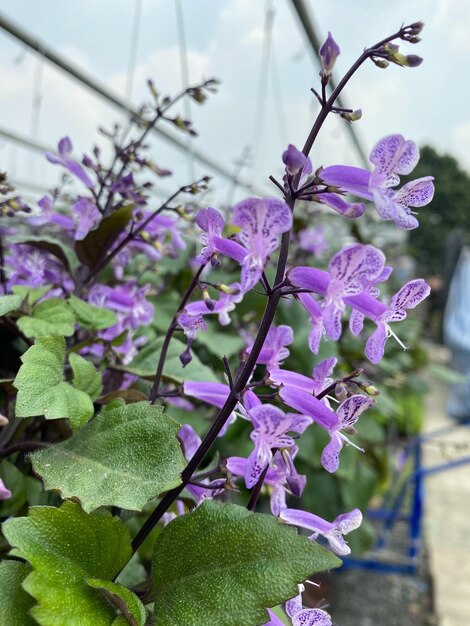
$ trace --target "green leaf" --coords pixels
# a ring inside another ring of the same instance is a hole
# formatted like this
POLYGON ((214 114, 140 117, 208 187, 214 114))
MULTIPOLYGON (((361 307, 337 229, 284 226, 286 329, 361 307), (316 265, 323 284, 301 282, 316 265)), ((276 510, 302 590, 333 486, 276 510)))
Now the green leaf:
POLYGON ((34 606, 35 602, 33 598, 22 588, 22 582, 31 570, 29 566, 21 562, 10 560, 4 560, 0 562, 0 624, 7 626, 34 626, 36 623, 29 614, 30 609, 34 606))
POLYGON ((97 399, 101 393, 103 387, 101 375, 96 369, 92 362, 88 361, 84 358, 72 352, 69 356, 69 360, 73 373, 73 383, 76 388, 88 394, 93 401, 97 399))
POLYGON ((28 337, 39 337, 49 335, 73 336, 74 331, 75 317, 68 307, 66 302, 57 298, 51 298, 41 302, 33 307, 32 316, 25 316, 18 319, 17 324, 21 331, 28 337))
POLYGON ((116 324, 117 320, 116 314, 112 311, 108 309, 93 306, 73 295, 72 295, 68 301, 76 317, 79 324, 84 328, 94 331, 96 331, 108 328, 116 324))
POLYGON ((219 359, 223 356, 230 357, 240 352, 245 346, 244 342, 238 335, 225 332, 220 332, 215 330, 214 326, 207 324, 207 330, 198 334, 197 339, 198 344, 204 345, 209 351, 219 359))
POLYGON ((101 412, 95 419, 71 438, 54 446, 34 453, 31 457, 34 471, 44 479, 46 489, 59 490, 64 498, 78 498, 87 512, 100 506, 112 505, 132 510, 141 510, 149 499, 181 484, 180 474, 186 465, 177 436, 180 426, 169 417, 163 414, 161 407, 156 407, 144 402, 126 405, 119 401, 115 401, 101 412))
POLYGON ((207 500, 193 512, 175 519, 157 537, 152 565, 156 623, 160 626, 205 626, 212 623, 221 626, 263 625, 268 619, 266 609, 297 595, 297 585, 314 573, 339 566, 341 561, 314 542, 298 534, 294 528, 281 524, 273 516, 253 513, 240 506, 229 504, 224 506, 207 500))
POLYGON ((52 287, 51 285, 43 285, 43 286, 34 288, 32 287, 21 285, 17 285, 12 287, 13 293, 19 295, 22 299, 27 301, 28 305, 31 306, 38 300, 48 293, 52 287))
POLYGON ((117 623, 128 624, 132 626, 144 626, 146 619, 146 613, 144 605, 134 593, 122 585, 112 582, 94 578, 90 578, 85 581, 93 588, 99 589, 107 600, 122 612, 124 620, 120 622, 114 622, 113 625, 117 623))
MULTIPOLYGON (((191 362, 183 369, 179 356, 187 346, 177 339, 173 338, 170 344, 163 373, 164 378, 179 383, 186 381, 197 381, 220 382, 211 369, 202 363, 194 352, 191 362)), ((145 377, 154 378, 158 359, 164 339, 160 337, 145 345, 131 364, 125 368, 128 371, 132 372, 141 377, 145 377)))
POLYGON ((22 472, 12 463, 4 459, 0 464, 0 477, 3 481, 5 485, 12 493, 11 498, 0 501, 0 517, 7 517, 16 513, 23 507, 27 499, 26 487, 27 489, 27 476, 22 472))
POLYGON ((63 365, 65 353, 65 341, 63 337, 55 336, 37 338, 35 344, 26 351, 21 358, 22 364, 15 379, 14 385, 18 391, 16 403, 16 416, 21 418, 42 415, 49 419, 69 418, 73 428, 83 426, 92 416, 95 410, 89 395, 64 381, 63 370, 63 365))
POLYGON ((28 560, 33 570, 23 582, 23 588, 39 602, 31 611, 32 616, 43 626, 110 626, 117 614, 99 591, 87 585, 87 578, 97 578, 111 581, 131 557, 130 535, 124 523, 104 512, 88 515, 76 503, 66 502, 59 508, 51 507, 31 507, 28 517, 13 518, 3 524, 4 535, 13 547, 13 554, 28 560))
POLYGON ((84 239, 75 243, 75 251, 80 261, 84 264, 92 268, 96 266, 104 254, 108 252, 119 236, 124 230, 132 218, 133 210, 133 206, 123 206, 101 221, 97 229, 90 231, 84 239))
POLYGON ((18 309, 21 305, 22 299, 19 295, 5 295, 0 298, 0 317, 18 309))

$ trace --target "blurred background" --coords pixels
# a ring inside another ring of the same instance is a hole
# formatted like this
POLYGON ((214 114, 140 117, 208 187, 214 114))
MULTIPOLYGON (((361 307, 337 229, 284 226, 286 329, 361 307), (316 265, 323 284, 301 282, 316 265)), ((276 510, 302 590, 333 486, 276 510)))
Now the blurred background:
MULTIPOLYGON (((453 419, 468 420, 470 409, 470 345, 462 349, 462 339, 470 338, 470 302, 461 296, 470 292, 470 256, 465 270, 460 252, 470 240, 470 127, 468 67, 470 56, 470 3, 465 0, 398 0, 394 2, 335 0, 85 0, 78 2, 19 0, 0 12, 0 169, 8 171, 10 180, 32 205, 58 182, 58 171, 44 159, 45 150, 54 150, 59 138, 70 135, 78 159, 98 143, 111 158, 111 146, 98 128, 112 129, 114 122, 124 125, 132 112, 151 99, 145 82, 151 77, 160 93, 173 94, 211 77, 221 80, 220 91, 201 107, 192 101, 181 103, 181 116, 192 121, 198 137, 189 137, 168 126, 152 135, 150 155, 160 167, 172 169, 174 177, 156 179, 153 194, 164 199, 176 188, 209 173, 214 178, 201 203, 226 206, 250 192, 275 194, 268 175, 282 177, 281 155, 289 142, 301 147, 319 108, 310 88, 319 86, 317 51, 330 30, 342 51, 333 72, 337 81, 366 47, 397 31, 401 24, 422 20, 426 23, 419 46, 403 45, 403 51, 424 57, 422 65, 411 70, 392 66, 385 71, 367 63, 348 85, 343 97, 345 105, 364 111, 362 119, 351 126, 335 116, 329 118, 311 155, 315 168, 334 164, 366 165, 371 147, 383 136, 397 132, 421 146, 422 159, 411 178, 432 175, 437 180, 434 203, 420 210, 420 228, 407 235, 394 226, 370 220, 351 229, 335 216, 315 215, 323 248, 316 255, 321 263, 343 243, 356 239, 382 246, 395 268, 397 287, 417 275, 429 280, 434 294, 420 313, 403 324, 401 339, 411 348, 405 353, 395 344, 377 369, 363 362, 362 348, 346 337, 336 353, 345 367, 360 363, 382 393, 374 417, 360 422, 359 435, 367 452, 358 461, 353 453, 343 472, 331 477, 311 463, 311 447, 305 451, 305 471, 315 476, 307 504, 319 514, 330 518, 353 506, 382 510, 384 495, 394 499, 407 480, 413 489, 396 510, 402 516, 421 503, 422 487, 414 478, 425 464, 451 463, 470 452, 470 435, 456 432, 445 405, 448 383, 455 385, 453 419), (453 316, 449 324, 454 363, 442 349, 444 312, 456 266, 460 281, 453 290, 453 316), (444 429, 444 434, 426 439, 431 445, 423 445, 422 432, 444 429)), ((468 539, 462 539, 469 504, 460 488, 469 477, 468 464, 451 484, 441 483, 425 506, 430 522, 426 551, 416 549, 421 536, 400 529, 393 548, 381 560, 373 553, 369 562, 391 562, 396 568, 381 578, 346 573, 325 581, 320 594, 334 597, 332 612, 338 622, 350 626, 409 624, 466 626, 470 621, 470 606, 460 607, 455 621, 444 621, 458 602, 446 582, 453 577, 446 568, 460 569, 470 584, 468 539), (441 547, 451 516, 453 510, 450 551, 443 561, 441 547)), ((357 556, 372 548, 380 530, 372 517, 350 541, 357 556)), ((301 320, 290 311, 283 323, 298 324, 298 343, 291 352, 297 371, 309 372, 301 320)), ((308 229, 312 215, 305 209, 298 212, 299 227, 308 229)), ((421 528, 422 510, 414 511, 415 519, 421 528)))

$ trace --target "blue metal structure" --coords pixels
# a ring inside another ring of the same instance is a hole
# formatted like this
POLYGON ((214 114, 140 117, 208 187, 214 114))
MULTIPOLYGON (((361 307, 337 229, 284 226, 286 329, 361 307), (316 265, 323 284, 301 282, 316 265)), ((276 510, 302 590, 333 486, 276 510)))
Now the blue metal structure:
POLYGON ((419 558, 422 546, 422 525, 425 491, 425 478, 434 474, 450 470, 459 466, 470 463, 470 456, 465 456, 428 467, 424 466, 422 460, 422 448, 425 443, 431 441, 439 442, 441 436, 462 427, 470 429, 470 420, 457 425, 443 428, 414 438, 403 450, 403 462, 393 475, 390 489, 384 497, 381 508, 368 510, 367 517, 378 531, 374 547, 362 558, 346 557, 343 562, 343 569, 354 568, 366 569, 387 573, 416 574, 419 564, 419 558))

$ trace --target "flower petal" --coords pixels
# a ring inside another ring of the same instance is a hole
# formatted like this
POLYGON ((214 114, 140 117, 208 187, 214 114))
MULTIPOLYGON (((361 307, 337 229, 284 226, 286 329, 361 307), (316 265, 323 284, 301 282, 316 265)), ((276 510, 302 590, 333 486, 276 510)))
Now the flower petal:
POLYGON ((332 473, 336 472, 339 466, 339 454, 343 446, 343 442, 341 438, 333 431, 330 441, 324 448, 321 457, 321 462, 323 466, 328 472, 332 473))
POLYGON ((387 339, 387 327, 383 322, 379 322, 376 329, 368 339, 365 348, 365 353, 367 357, 372 363, 377 364, 383 358, 385 346, 387 339))

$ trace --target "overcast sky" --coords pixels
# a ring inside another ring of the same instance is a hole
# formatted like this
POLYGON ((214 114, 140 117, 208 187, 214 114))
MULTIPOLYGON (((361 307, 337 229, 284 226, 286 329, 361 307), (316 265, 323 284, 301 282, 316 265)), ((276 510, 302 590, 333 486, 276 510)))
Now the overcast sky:
MULTIPOLYGON (((309 88, 318 85, 318 69, 289 0, 180 0, 186 33, 190 83, 214 76, 223 81, 219 92, 203 107, 191 106, 191 113, 199 133, 196 146, 230 168, 248 144, 256 154, 254 169, 246 172, 260 185, 272 173, 280 173, 280 155, 288 142, 302 146, 317 109, 309 88), (256 128, 256 107, 258 100, 266 7, 271 4, 274 10, 272 45, 262 125, 256 128)), ((357 74, 344 93, 347 101, 353 108, 363 108, 363 119, 355 124, 367 153, 378 138, 397 131, 421 144, 428 143, 459 158, 463 166, 470 170, 470 118, 468 77, 470 57, 470 2, 466 0, 312 0, 308 3, 322 38, 330 29, 342 52, 336 68, 339 77, 365 47, 395 31, 401 24, 423 19, 426 23, 421 45, 403 45, 404 50, 424 56, 424 63, 414 70, 391 67, 385 71, 368 64, 357 74)), ((119 119, 119 113, 75 82, 0 31, 0 67, 3 85, 0 91, 0 125, 52 145, 64 134, 70 134, 79 154, 99 139, 95 129, 119 119)), ((115 91, 125 96, 135 0, 82 0, 68 3, 61 0, 19 0, 7 4, 3 13, 115 91)), ((181 89, 180 53, 174 0, 143 0, 131 101, 136 105, 147 98, 145 81, 150 76, 164 93, 181 89)), ((39 185, 50 184, 57 173, 53 167, 0 139, 0 168, 10 170, 15 178, 32 180, 39 185)), ((328 122, 312 155, 315 166, 337 163, 357 164, 357 158, 338 119, 328 122)), ((192 171, 187 157, 156 138, 153 153, 159 165, 174 169, 177 185, 188 182, 192 171)), ((225 197, 228 183, 216 178, 217 198, 225 197)), ((207 171, 196 164, 196 175, 207 171)), ((171 190, 169 180, 161 185, 171 190)))

